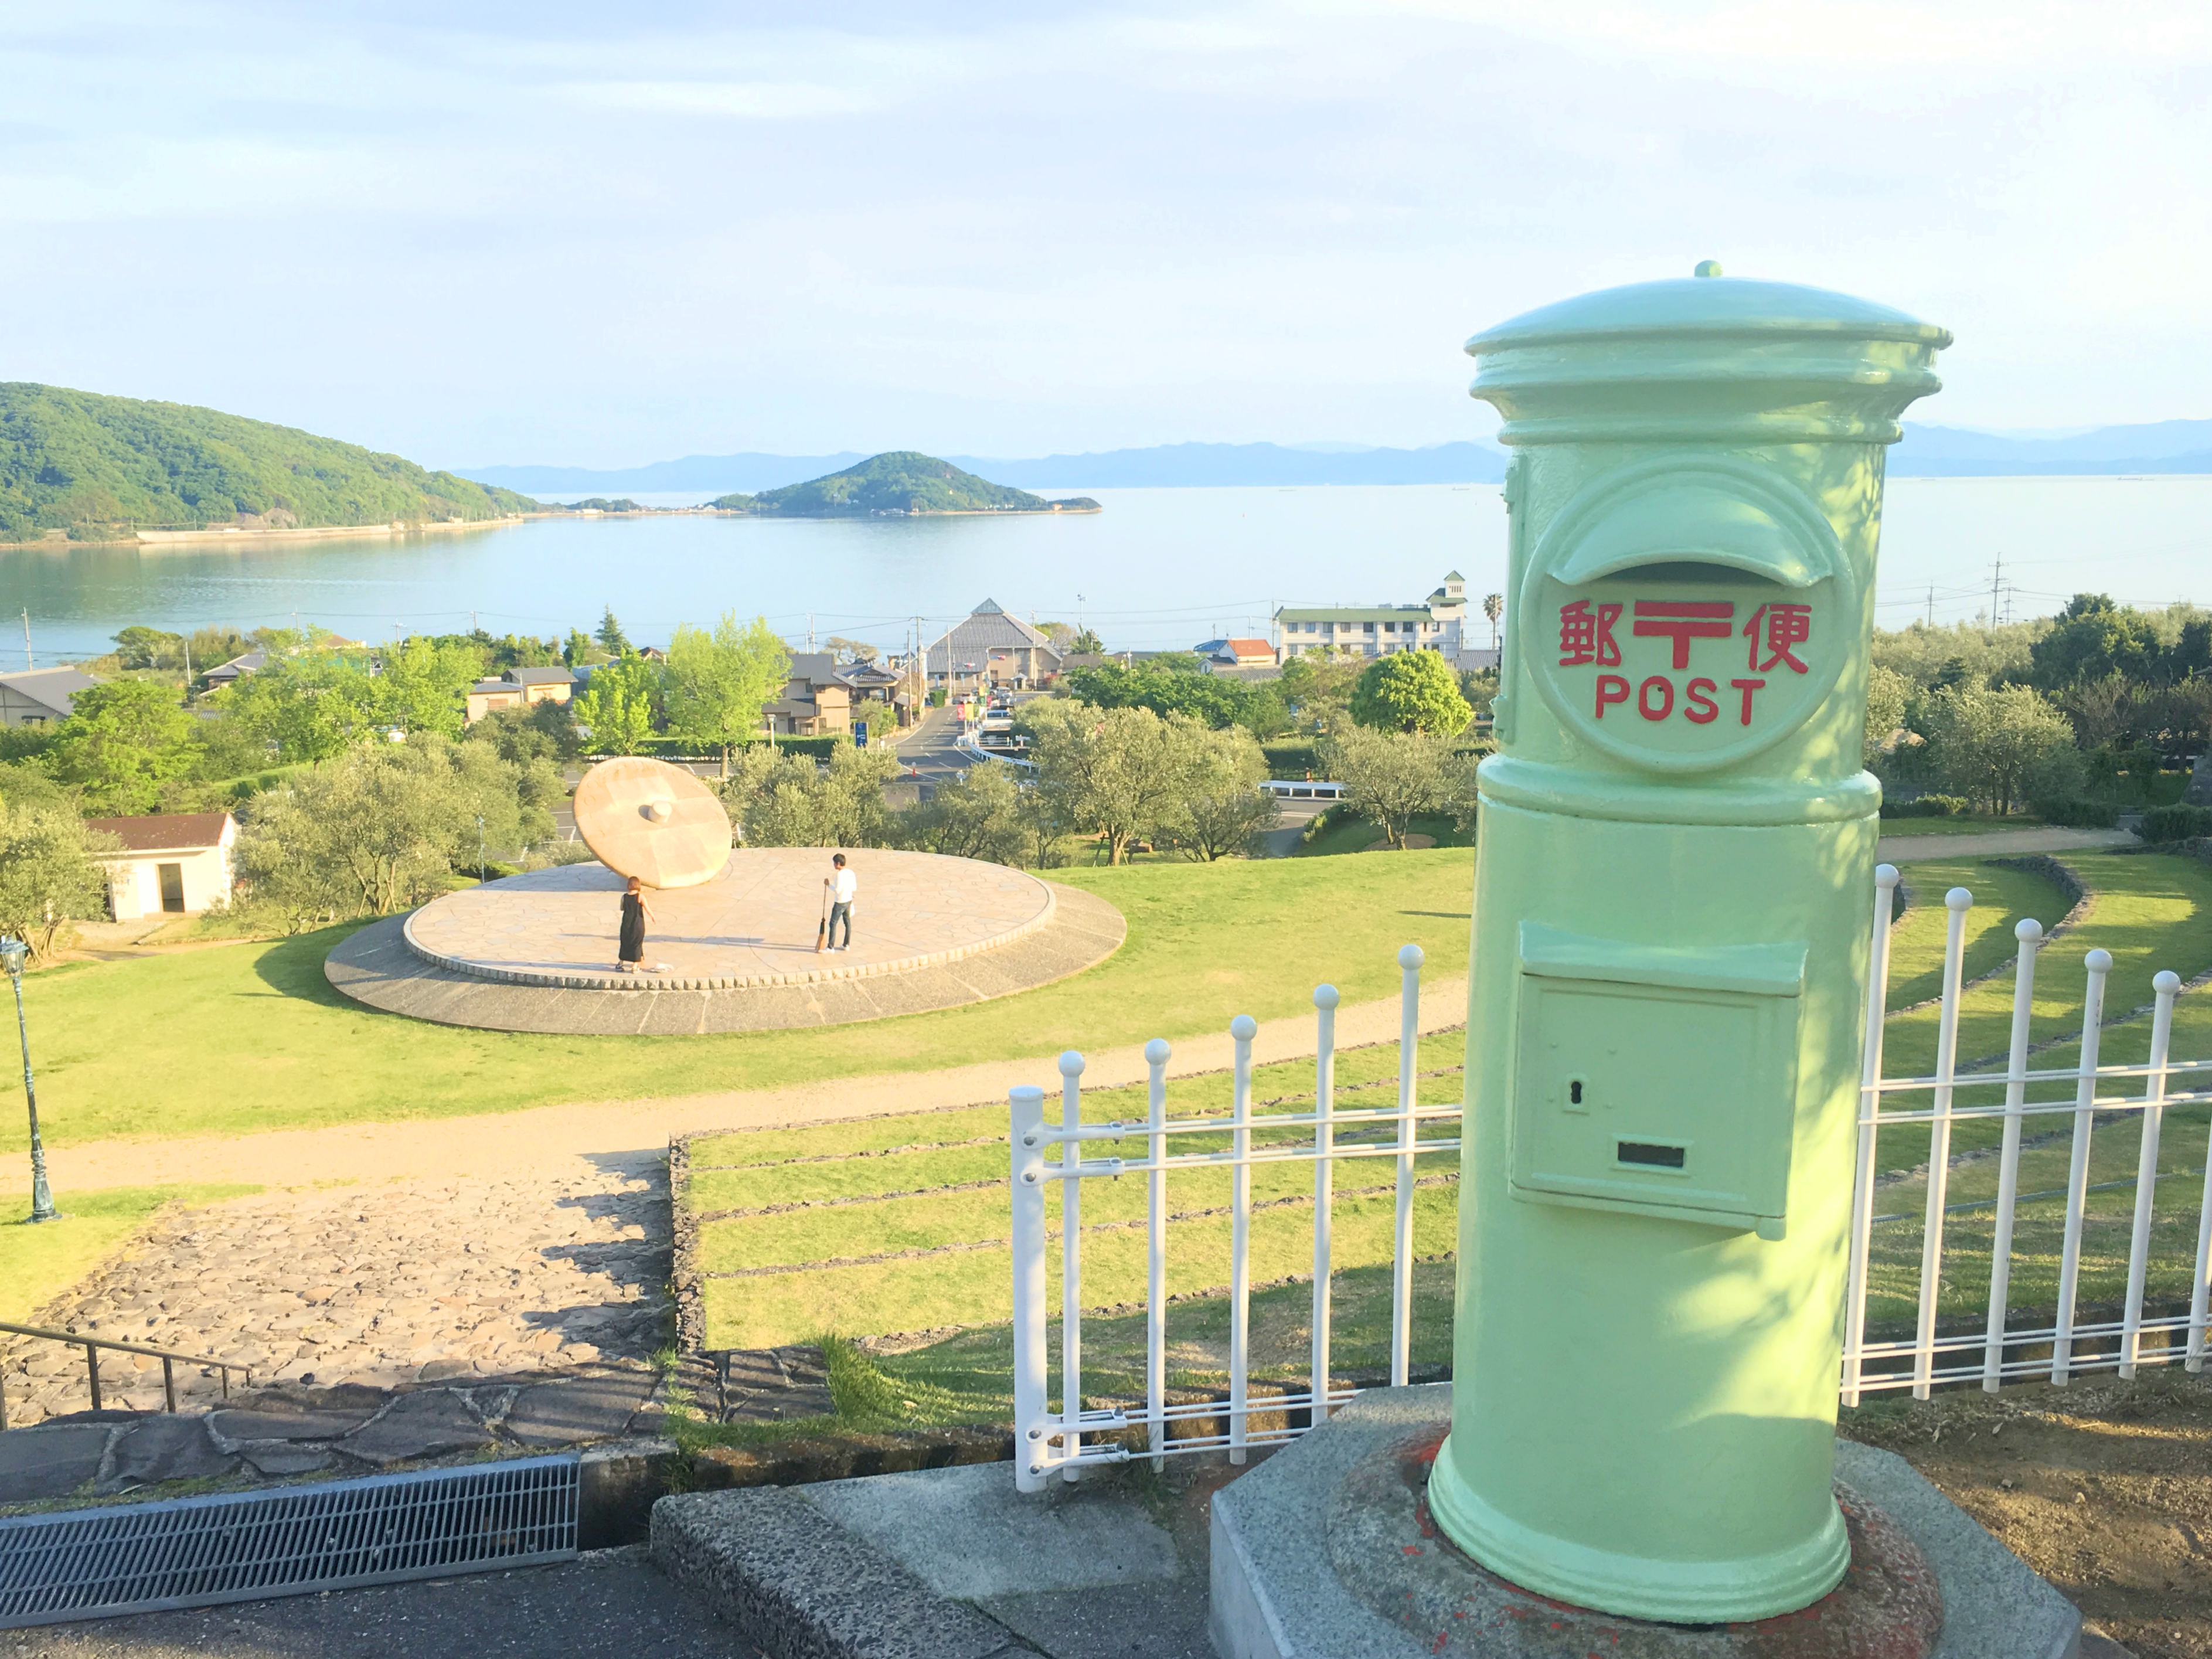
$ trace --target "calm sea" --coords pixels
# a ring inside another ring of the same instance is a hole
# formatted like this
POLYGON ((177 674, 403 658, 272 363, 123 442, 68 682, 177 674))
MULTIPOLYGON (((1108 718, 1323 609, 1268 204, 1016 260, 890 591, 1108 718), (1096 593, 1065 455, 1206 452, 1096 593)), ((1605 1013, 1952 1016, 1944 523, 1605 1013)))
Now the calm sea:
MULTIPOLYGON (((551 520, 389 541, 361 539, 183 550, 91 547, 0 552, 0 665, 21 664, 21 612, 28 611, 33 650, 40 665, 106 651, 115 630, 136 622, 172 629, 316 622, 356 638, 483 628, 543 635, 592 624, 610 605, 635 640, 660 641, 678 623, 761 613, 793 640, 841 635, 896 647, 912 617, 939 629, 988 597, 1017 615, 1088 622, 1115 648, 1177 648, 1224 633, 1262 635, 1277 605, 1419 601, 1455 568, 1475 595, 1503 587, 1504 512, 1494 486, 1089 490, 1106 510, 1083 517, 785 522, 703 517, 551 520)), ((1929 611, 1941 622, 1985 610, 1995 577, 2002 614, 2042 615, 2083 587, 2142 605, 2212 601, 2212 477, 2166 478, 1895 480, 1889 484, 1881 569, 1881 620, 1893 627, 1929 611)))

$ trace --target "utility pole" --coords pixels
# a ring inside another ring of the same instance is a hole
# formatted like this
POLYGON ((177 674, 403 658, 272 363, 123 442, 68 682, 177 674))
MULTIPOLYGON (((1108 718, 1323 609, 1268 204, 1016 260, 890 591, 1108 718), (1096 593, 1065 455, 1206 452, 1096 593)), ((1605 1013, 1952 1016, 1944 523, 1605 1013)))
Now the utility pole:
POLYGON ((33 655, 30 627, 27 607, 22 613, 22 620, 24 641, 24 651, 27 672, 35 667, 33 655))
POLYGON ((816 649, 814 619, 813 613, 810 611, 807 615, 806 641, 808 653, 811 653, 816 649))
POLYGON ((1928 593, 1926 622, 1929 628, 1932 629, 1933 621, 1933 606, 1935 593, 1934 583, 1930 583, 1928 593))
POLYGON ((1989 614, 1990 633, 1992 637, 1997 624, 1997 611, 1999 586, 2002 567, 2001 556, 1993 563, 1992 592, 1991 603, 1989 614))

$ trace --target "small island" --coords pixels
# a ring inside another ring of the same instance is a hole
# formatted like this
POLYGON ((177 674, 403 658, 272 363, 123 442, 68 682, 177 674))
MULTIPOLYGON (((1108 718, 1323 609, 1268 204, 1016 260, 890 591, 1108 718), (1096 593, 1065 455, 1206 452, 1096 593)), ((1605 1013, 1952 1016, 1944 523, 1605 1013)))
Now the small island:
POLYGON ((714 510, 746 515, 819 518, 993 514, 1072 514, 1100 512, 1100 503, 1086 496, 1050 500, 1016 489, 992 483, 940 459, 915 452, 889 452, 827 477, 751 495, 731 493, 708 503, 714 510))

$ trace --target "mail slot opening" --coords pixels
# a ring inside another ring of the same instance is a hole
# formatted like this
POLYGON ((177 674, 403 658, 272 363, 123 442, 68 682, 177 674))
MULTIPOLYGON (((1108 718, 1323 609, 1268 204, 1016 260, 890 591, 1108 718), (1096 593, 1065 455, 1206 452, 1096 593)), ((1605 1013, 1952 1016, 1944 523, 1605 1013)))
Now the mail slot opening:
POLYGON ((1654 1168, 1680 1170, 1685 1167, 1686 1149, 1682 1146, 1624 1140, 1617 1143, 1617 1159, 1620 1164, 1654 1168))

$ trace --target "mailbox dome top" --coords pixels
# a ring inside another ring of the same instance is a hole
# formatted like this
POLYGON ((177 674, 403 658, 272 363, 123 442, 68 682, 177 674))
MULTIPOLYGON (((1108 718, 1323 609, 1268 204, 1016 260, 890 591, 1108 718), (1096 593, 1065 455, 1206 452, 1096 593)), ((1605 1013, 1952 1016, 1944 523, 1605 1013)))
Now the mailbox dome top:
POLYGON ((1472 391, 1505 416, 1498 438, 1506 444, 1694 442, 1749 447, 1811 441, 1888 444, 1902 436, 1897 416, 1914 400, 1941 389, 1933 359, 1952 339, 1948 331, 1879 304, 1828 290, 1712 274, 1637 284, 1586 294, 1527 313, 1475 336, 1466 349, 1481 361, 1472 391))
POLYGON ((1509 348, 1683 334, 1765 337, 1812 336, 1912 343, 1941 349, 1952 343, 1949 331, 1887 307, 1831 290, 1781 283, 1728 277, 1714 273, 1645 283, 1591 292, 1538 308, 1490 328, 1468 341, 1465 349, 1478 356, 1509 348))

